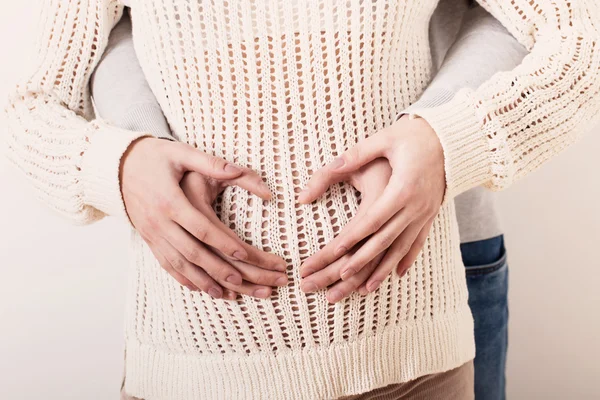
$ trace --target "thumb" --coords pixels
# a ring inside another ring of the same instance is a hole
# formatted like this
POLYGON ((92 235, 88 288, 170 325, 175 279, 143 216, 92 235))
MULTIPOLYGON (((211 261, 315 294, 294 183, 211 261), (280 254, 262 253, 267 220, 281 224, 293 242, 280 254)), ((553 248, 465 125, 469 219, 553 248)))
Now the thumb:
POLYGON ((378 158, 384 156, 385 147, 382 144, 382 134, 370 136, 356 145, 348 150, 331 162, 314 173, 305 187, 299 194, 298 201, 303 204, 312 202, 326 191, 328 187, 335 183, 346 180, 356 171, 365 165, 378 158))
POLYGON ((355 171, 374 160, 384 156, 385 148, 385 140, 382 139, 384 134, 383 132, 373 135, 361 141, 331 162, 328 166, 331 170, 339 173, 355 171))

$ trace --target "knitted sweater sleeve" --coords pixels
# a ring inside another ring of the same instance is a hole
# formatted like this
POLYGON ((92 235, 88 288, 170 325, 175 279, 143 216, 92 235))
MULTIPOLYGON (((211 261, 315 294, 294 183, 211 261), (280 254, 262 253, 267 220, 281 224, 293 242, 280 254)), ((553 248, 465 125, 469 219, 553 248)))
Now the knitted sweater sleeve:
POLYGON ((596 124, 600 116, 600 37, 598 27, 600 8, 594 0, 529 0, 493 1, 489 0, 479 2, 506 27, 530 52, 518 66, 508 71, 498 73, 475 89, 466 88, 459 90, 452 100, 438 107, 411 109, 411 112, 426 119, 439 136, 444 151, 447 186, 446 200, 476 186, 483 185, 493 190, 501 190, 537 167, 573 142, 581 134, 596 124))
POLYGON ((8 157, 29 179, 41 199, 55 210, 76 223, 84 224, 97 220, 108 214, 126 217, 119 181, 120 159, 130 144, 136 139, 146 135, 142 132, 134 132, 113 127, 94 117, 88 86, 90 77, 105 47, 111 30, 122 14, 123 7, 115 0, 47 0, 42 3, 41 33, 37 46, 38 58, 34 71, 10 96, 6 111, 8 126, 7 145, 8 157))

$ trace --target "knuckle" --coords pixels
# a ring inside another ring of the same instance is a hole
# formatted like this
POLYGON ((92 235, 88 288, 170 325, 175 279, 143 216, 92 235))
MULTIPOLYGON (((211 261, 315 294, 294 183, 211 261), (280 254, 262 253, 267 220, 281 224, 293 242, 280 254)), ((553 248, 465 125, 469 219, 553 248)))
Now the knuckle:
POLYGON ((262 272, 258 272, 253 279, 254 283, 259 284, 271 284, 273 280, 274 279, 269 280, 269 276, 267 273, 260 271, 262 272))
POLYGON ((367 228, 370 233, 371 233, 375 232, 379 230, 383 224, 383 222, 379 219, 381 218, 374 218, 370 219, 367 225, 367 228))
POLYGON ((394 242, 395 238, 391 233, 387 232, 379 235, 378 239, 380 247, 386 248, 388 247, 394 242))
POLYGON ((428 200, 430 199, 421 198, 416 201, 416 202, 418 209, 418 213, 423 214, 428 213, 431 208, 431 201, 428 200))
MULTIPOLYGON (((229 256, 234 257, 234 253, 241 250, 242 246, 235 242, 232 238, 228 237, 224 237, 226 238, 220 239, 218 240, 220 244, 218 247, 222 252, 229 256)), ((217 240, 216 238, 215 241, 217 240)))
POLYGON ((214 170, 218 170, 222 169, 222 162, 218 158, 210 155, 208 160, 210 168, 214 170))
POLYGON ((183 273, 185 271, 186 261, 179 257, 174 259, 170 262, 173 269, 179 273, 183 273))
POLYGON ((227 268, 223 266, 220 265, 213 268, 211 276, 217 281, 223 283, 228 283, 226 279, 231 275, 234 273, 227 268))
POLYGON ((427 207, 426 211, 428 215, 433 216, 437 214, 439 212, 440 206, 435 204, 435 203, 430 202, 427 207))
POLYGON ((430 202, 426 200, 422 199, 418 199, 414 201, 414 202, 416 213, 420 215, 425 214, 429 212, 430 204, 430 202))
POLYGON ((397 135, 389 129, 381 131, 382 135, 383 136, 381 136, 386 146, 386 148, 391 148, 396 142, 398 135, 397 135))
POLYGON ((370 269, 374 271, 379 265, 381 260, 380 260, 377 258, 370 261, 369 262, 365 267, 366 268, 370 269))
POLYGON ((402 257, 403 257, 408 254, 409 250, 410 252, 411 247, 409 244, 403 243, 398 249, 398 254, 402 257))
POLYGON ((182 254, 184 255, 186 259, 192 262, 199 261, 200 259, 200 252, 199 250, 195 245, 184 250, 182 254))
POLYGON ((141 233, 145 235, 151 237, 152 233, 157 231, 160 225, 158 215, 153 213, 149 213, 146 218, 146 222, 145 226, 140 229, 141 233))
POLYGON ((410 199, 414 196, 416 192, 417 186, 415 183, 411 181, 406 181, 402 186, 401 191, 401 195, 405 197, 410 199))
POLYGON ((168 212, 172 209, 173 205, 173 203, 172 199, 168 196, 161 196, 157 198, 157 206, 158 210, 164 213, 168 212))
POLYGON ((206 228, 202 226, 196 226, 194 229, 193 235, 200 241, 203 242, 208 238, 208 232, 206 228))

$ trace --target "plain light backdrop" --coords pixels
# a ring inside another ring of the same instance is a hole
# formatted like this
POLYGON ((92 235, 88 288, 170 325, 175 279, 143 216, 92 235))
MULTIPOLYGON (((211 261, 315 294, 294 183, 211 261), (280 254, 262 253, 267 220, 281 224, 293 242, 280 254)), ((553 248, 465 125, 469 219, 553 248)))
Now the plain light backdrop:
MULTIPOLYGON (((91 226, 75 228, 50 212, 35 199, 23 176, 2 157, 0 169, 0 399, 97 400, 117 399, 122 369, 122 333, 128 233, 124 226, 109 218, 91 226)), ((564 399, 600 399, 600 230, 600 129, 595 129, 576 145, 498 197, 507 237, 510 266, 510 326, 508 378, 508 394, 510 400, 564 399)), ((8 92, 28 68, 36 21, 35 2, 2 0, 0 18, 0 102, 3 110, 8 92)), ((5 134, 4 116, 0 115, 0 133, 5 134)), ((5 144, 0 139, 3 154, 5 144)))

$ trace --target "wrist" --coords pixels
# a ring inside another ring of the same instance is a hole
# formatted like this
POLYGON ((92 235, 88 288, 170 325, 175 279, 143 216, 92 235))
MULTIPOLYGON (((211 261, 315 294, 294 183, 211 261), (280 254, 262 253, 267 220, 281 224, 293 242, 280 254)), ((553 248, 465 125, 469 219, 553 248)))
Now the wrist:
POLYGON ((461 91, 448 103, 432 108, 428 108, 411 110, 413 114, 417 115, 427 122, 432 128, 439 140, 443 149, 444 165, 447 189, 444 202, 470 189, 483 184, 490 179, 491 170, 490 163, 489 145, 486 140, 486 134, 482 123, 483 119, 477 115, 477 111, 468 91, 461 91))
POLYGON ((149 136, 144 136, 138 138, 131 142, 123 154, 120 161, 119 170, 119 189, 121 197, 123 200, 123 204, 125 215, 130 223, 133 225, 127 207, 123 190, 124 181, 126 165, 129 165, 128 161, 130 161, 132 153, 135 153, 135 150, 139 150, 141 143, 144 142, 160 140, 160 138, 149 136))
POLYGON ((448 189, 446 178, 445 161, 444 149, 439 137, 432 126, 424 119, 416 115, 403 114, 400 118, 393 126, 394 131, 392 135, 397 142, 389 147, 401 148, 404 147, 404 153, 402 157, 408 164, 408 169, 413 172, 415 179, 419 180, 426 179, 428 184, 436 198, 439 196, 440 203, 445 200, 448 189))
POLYGON ((120 167, 124 154, 133 142, 148 134, 141 132, 132 132, 111 126, 101 121, 94 121, 94 131, 89 134, 89 143, 82 153, 81 166, 81 177, 83 185, 83 202, 107 215, 126 217, 126 213, 120 188, 120 167))

